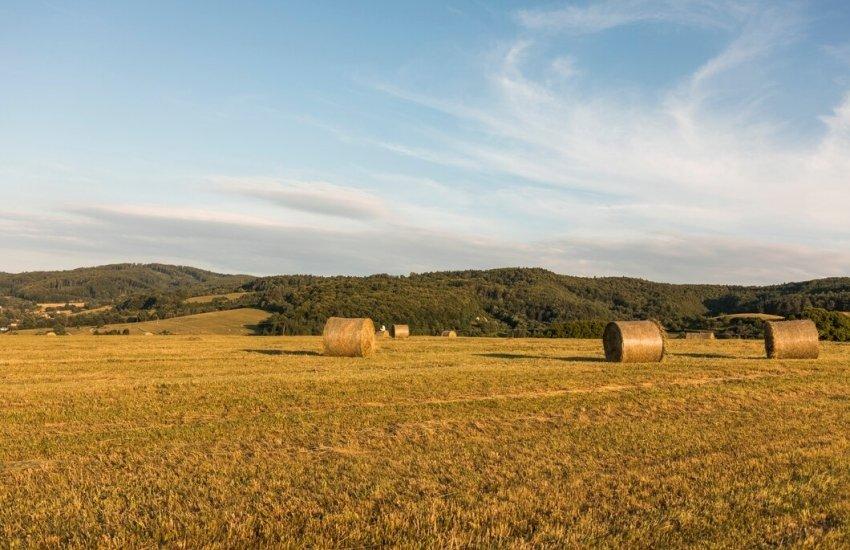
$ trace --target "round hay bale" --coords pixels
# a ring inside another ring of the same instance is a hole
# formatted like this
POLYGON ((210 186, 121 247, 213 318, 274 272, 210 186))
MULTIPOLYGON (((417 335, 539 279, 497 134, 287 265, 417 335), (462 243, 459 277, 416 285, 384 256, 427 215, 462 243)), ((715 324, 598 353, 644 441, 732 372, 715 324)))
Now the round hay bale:
POLYGON ((349 318, 331 317, 327 321, 323 331, 324 354, 328 356, 347 357, 367 357, 373 355, 376 347, 375 336, 375 326, 370 318, 349 318))
POLYGON ((55 337, 58 335, 54 332, 48 332, 44 334, 46 335, 45 336, 51 337, 55 337))
POLYGON ((765 350, 768 358, 785 359, 817 359, 819 355, 819 335, 815 322, 808 320, 778 321, 765 321, 765 350))
POLYGON ((444 337, 451 338, 455 338, 458 336, 457 335, 456 331, 452 330, 445 330, 447 331, 442 331, 441 336, 444 337))
POLYGON ((396 324, 392 326, 391 330, 393 338, 406 338, 410 336, 409 326, 405 324, 396 324))
POLYGON ((603 344, 606 360, 610 362, 635 363, 660 362, 664 357, 666 349, 666 337, 663 327, 656 321, 648 320, 646 321, 617 321, 609 323, 606 327, 603 334, 603 344))

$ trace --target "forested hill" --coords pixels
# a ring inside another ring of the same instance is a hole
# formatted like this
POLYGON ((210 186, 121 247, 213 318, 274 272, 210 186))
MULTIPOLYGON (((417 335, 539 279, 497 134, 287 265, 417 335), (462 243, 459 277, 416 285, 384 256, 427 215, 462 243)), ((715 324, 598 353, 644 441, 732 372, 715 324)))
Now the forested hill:
POLYGON ((160 293, 183 292, 190 294, 232 288, 249 281, 253 277, 242 275, 224 275, 191 267, 156 264, 116 264, 63 271, 28 272, 16 274, 0 273, 0 296, 8 296, 36 302, 89 301, 110 301, 138 293, 160 293))
MULTIPOLYGON (((36 302, 86 301, 115 306, 105 311, 81 313, 68 321, 84 325, 159 319, 218 309, 259 307, 275 314, 276 329, 287 333, 318 334, 328 316, 369 316, 378 324, 409 323, 414 334, 434 334, 451 327, 467 335, 553 335, 597 333, 601 322, 614 319, 657 318, 671 330, 698 329, 724 329, 727 335, 752 336, 757 326, 718 326, 715 316, 738 313, 767 313, 793 317, 811 306, 833 311, 850 311, 850 278, 835 278, 771 286, 685 285, 668 284, 623 277, 574 277, 534 268, 510 268, 481 271, 436 272, 405 276, 375 275, 366 277, 290 275, 258 278, 242 275, 223 275, 194 268, 156 264, 121 264, 67 271, 0 274, 0 298, 7 307, 7 321, 15 320, 13 300, 20 299, 36 302), (190 296, 239 291, 238 298, 192 303, 184 299, 190 296), (575 323, 593 320, 592 327, 575 323)), ((34 316, 26 324, 51 322, 34 316)))
POLYGON ((256 279, 245 284, 243 289, 255 292, 254 299, 260 307, 279 313, 289 332, 318 333, 327 316, 369 316, 380 324, 410 323, 417 333, 430 334, 449 327, 459 329, 466 334, 543 334, 560 323, 591 319, 600 320, 646 318, 659 318, 671 329, 711 327, 710 318, 723 314, 750 312, 797 315, 810 306, 834 310, 850 310, 850 278, 838 278, 763 287, 715 285, 674 285, 622 277, 589 278, 560 275, 541 269, 508 268, 482 271, 442 272, 418 274, 403 277, 384 275, 355 277, 282 276, 256 279))

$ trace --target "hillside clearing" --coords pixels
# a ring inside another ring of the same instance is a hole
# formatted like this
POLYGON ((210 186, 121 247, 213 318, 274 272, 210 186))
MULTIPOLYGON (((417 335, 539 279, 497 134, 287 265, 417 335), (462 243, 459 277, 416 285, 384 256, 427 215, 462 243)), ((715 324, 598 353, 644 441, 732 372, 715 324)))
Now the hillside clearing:
POLYGON ((269 317, 269 313, 262 310, 251 308, 238 309, 219 311, 176 317, 169 319, 136 323, 108 325, 102 328, 102 331, 115 329, 120 330, 129 329, 132 334, 141 334, 147 332, 156 334, 167 331, 173 334, 247 335, 252 334, 257 324, 269 317))
POLYGON ((41 303, 36 304, 38 312, 43 312, 49 309, 63 309, 67 306, 73 306, 79 308, 85 308, 87 302, 73 301, 68 302, 63 302, 41 303))
POLYGON ((627 547, 690 546, 706 540, 719 547, 814 545, 840 547, 850 543, 850 345, 825 343, 819 361, 768 361, 759 341, 670 341, 670 359, 659 365, 604 364, 599 341, 417 338, 381 342, 381 351, 371 360, 320 357, 320 338, 215 336, 48 338, 21 335, 0 338, 0 479, 0 537, 10 545, 205 546, 239 547, 265 545, 329 547, 416 546, 604 546, 627 547))
MULTIPOLYGON (((268 318, 270 314, 263 310, 252 308, 240 308, 238 309, 218 311, 175 317, 167 319, 133 323, 124 323, 104 325, 96 330, 102 333, 114 330, 122 331, 127 328, 132 336, 147 333, 159 334, 165 331, 171 334, 180 335, 249 335, 254 334, 254 329, 258 323, 268 318)), ((72 337, 90 335, 95 328, 90 327, 67 327, 67 334, 72 337)), ((18 331, 19 335, 42 335, 51 329, 30 329, 18 331)))
POLYGON ((729 320, 740 319, 750 319, 773 320, 783 320, 784 316, 761 313, 739 313, 737 314, 722 315, 714 318, 715 319, 729 320))
POLYGON ((251 292, 231 292, 233 293, 217 294, 212 294, 192 297, 185 300, 186 303, 209 303, 217 299, 223 299, 229 301, 237 300, 247 295, 254 294, 251 292))

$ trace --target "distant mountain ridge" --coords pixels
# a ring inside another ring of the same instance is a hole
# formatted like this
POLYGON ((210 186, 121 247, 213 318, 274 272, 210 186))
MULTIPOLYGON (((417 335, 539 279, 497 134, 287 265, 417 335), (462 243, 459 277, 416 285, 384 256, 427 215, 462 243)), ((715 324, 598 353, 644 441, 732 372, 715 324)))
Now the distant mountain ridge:
POLYGON ((190 294, 207 292, 238 287, 254 278, 247 275, 226 275, 191 267, 152 263, 148 264, 124 263, 59 271, 37 271, 14 274, 0 272, 0 296, 5 295, 36 302, 56 302, 80 300, 112 301, 132 294, 158 292, 175 292, 180 291, 190 294))

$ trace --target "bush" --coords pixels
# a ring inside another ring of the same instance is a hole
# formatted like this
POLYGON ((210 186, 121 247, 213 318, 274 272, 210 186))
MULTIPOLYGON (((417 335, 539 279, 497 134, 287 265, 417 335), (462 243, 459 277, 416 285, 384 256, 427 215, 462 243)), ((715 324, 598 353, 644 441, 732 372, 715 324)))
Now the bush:
POLYGON ((286 334, 286 327, 287 321, 285 317, 279 314, 275 314, 258 324, 255 330, 256 334, 267 336, 278 336, 286 334))
POLYGON ((821 340, 826 340, 844 342, 850 341, 850 317, 840 312, 830 311, 819 308, 806 308, 803 313, 804 317, 812 320, 817 327, 819 334, 821 340))

